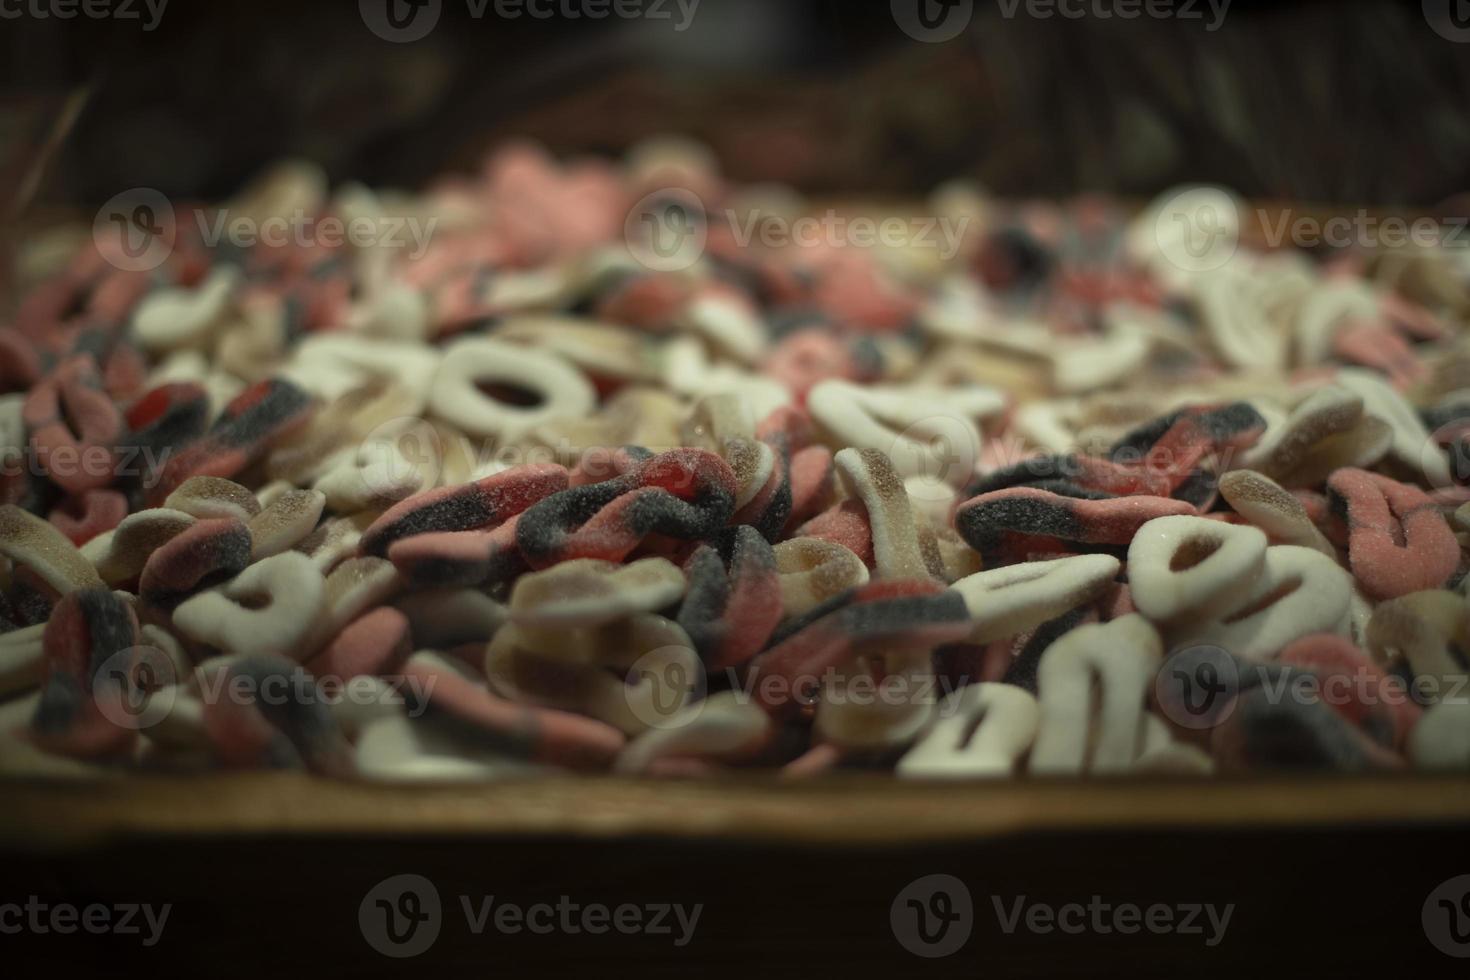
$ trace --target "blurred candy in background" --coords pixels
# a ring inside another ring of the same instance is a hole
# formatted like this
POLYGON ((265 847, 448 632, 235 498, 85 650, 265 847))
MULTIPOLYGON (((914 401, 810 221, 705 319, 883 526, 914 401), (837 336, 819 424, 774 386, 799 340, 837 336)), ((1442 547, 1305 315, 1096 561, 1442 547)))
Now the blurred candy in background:
POLYGON ((123 188, 148 185, 172 196, 219 198, 284 155, 315 160, 337 181, 414 186, 449 168, 474 169, 486 149, 511 137, 539 138, 555 152, 622 151, 641 138, 672 131, 705 141, 734 180, 789 182, 809 193, 868 191, 907 197, 965 175, 1000 196, 1109 192, 1142 199, 1182 181, 1222 183, 1251 198, 1430 206, 1464 187, 1470 148, 1470 52, 1455 22, 1418 3, 1179 0, 1159 6, 1057 0, 839 2, 832 0, 446 0, 305 4, 279 0, 119 3, 114 17, 4 16, 0 24, 0 188, 10 212, 57 205, 96 206, 123 188), (903 21, 922 3, 965 29, 946 40, 903 21), (369 22, 416 12, 414 44, 383 39, 369 22))

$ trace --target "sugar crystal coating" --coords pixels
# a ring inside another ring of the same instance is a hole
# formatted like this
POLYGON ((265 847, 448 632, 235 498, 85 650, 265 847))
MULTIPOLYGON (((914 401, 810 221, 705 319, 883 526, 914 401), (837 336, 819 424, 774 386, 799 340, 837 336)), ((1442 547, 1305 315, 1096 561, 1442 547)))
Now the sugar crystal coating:
POLYGON ((1470 509, 1470 373, 1459 345, 1470 295, 1452 257, 1435 250, 1343 262, 1251 249, 1216 270, 1186 268, 1169 220, 1211 188, 1179 192, 1130 217, 1121 209, 935 198, 973 225, 950 258, 733 240, 712 218, 750 205, 700 154, 636 153, 627 166, 565 164, 525 146, 497 152, 479 177, 386 203, 359 185, 329 193, 324 175, 303 164, 274 171, 245 199, 263 213, 291 202, 320 218, 410 213, 447 221, 416 256, 350 243, 224 249, 182 239, 149 275, 128 274, 93 241, 63 263, 38 252, 35 279, 0 338, 0 692, 36 699, 24 737, 46 752, 139 767, 301 768, 318 775, 432 779, 558 768, 668 776, 758 766, 800 779, 848 768, 959 776, 1470 767, 1448 685, 1467 668, 1470 509), (664 217, 710 233, 692 265, 670 270, 651 235, 664 217), (1202 720, 1188 707, 1203 688, 1223 695, 1202 720))

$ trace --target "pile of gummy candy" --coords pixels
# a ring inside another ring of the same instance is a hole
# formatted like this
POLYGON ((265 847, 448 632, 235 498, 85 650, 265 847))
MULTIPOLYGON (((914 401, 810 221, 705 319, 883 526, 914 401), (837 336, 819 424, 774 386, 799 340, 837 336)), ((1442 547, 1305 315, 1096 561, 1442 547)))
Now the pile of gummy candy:
POLYGON ((672 139, 637 147, 623 162, 559 161, 528 145, 503 148, 482 169, 412 194, 330 184, 309 164, 286 164, 218 206, 135 208, 118 221, 44 237, 22 256, 28 288, 0 333, 0 681, 5 746, 86 770, 266 768, 388 780, 471 779, 556 768, 670 776, 771 768, 790 778, 854 768, 925 777, 1317 770, 1470 769, 1470 612, 1464 587, 1470 514, 1459 458, 1470 443, 1470 264, 1450 247, 1257 250, 1239 241, 1239 204, 1218 188, 1185 188, 1139 213, 1101 199, 1007 205, 961 183, 939 189, 922 216, 882 211, 880 242, 853 243, 861 224, 825 221, 822 235, 781 236, 816 207, 785 187, 731 185, 701 149, 672 139), (159 233, 147 263, 127 243, 130 222, 159 233), (241 243, 237 230, 297 229, 241 243))

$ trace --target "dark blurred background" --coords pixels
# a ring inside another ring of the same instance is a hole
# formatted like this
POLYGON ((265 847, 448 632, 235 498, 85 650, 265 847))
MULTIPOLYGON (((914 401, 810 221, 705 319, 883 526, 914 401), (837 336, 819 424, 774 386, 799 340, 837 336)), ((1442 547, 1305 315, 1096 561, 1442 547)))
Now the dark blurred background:
MULTIPOLYGON (((1093 12, 1081 18, 1036 18, 1002 0, 977 0, 967 31, 945 43, 920 43, 898 28, 888 0, 700 0, 686 31, 676 0, 659 0, 669 19, 609 19, 470 16, 467 0, 443 0, 439 24, 422 41, 390 44, 367 29, 357 0, 170 0, 152 31, 145 0, 127 0, 140 20, 38 17, 24 11, 57 0, 0 0, 0 167, 0 188, 11 216, 55 205, 92 206, 121 190, 143 184, 185 198, 220 198, 283 154, 315 159, 335 178, 412 187, 447 169, 471 170, 488 146, 517 135, 538 138, 559 152, 619 152, 641 136, 685 132, 709 143, 736 179, 787 181, 818 195, 845 191, 914 196, 953 176, 970 176, 1002 195, 1057 195, 1092 189, 1138 198, 1186 179, 1226 183, 1255 198, 1430 207, 1470 185, 1470 20, 1434 23, 1436 2, 1232 2, 1218 30, 1208 0, 1176 0, 1194 18, 1097 17, 1106 0, 1072 0, 1093 12)), ((1461 0, 1438 0, 1445 12, 1470 7, 1461 0)))

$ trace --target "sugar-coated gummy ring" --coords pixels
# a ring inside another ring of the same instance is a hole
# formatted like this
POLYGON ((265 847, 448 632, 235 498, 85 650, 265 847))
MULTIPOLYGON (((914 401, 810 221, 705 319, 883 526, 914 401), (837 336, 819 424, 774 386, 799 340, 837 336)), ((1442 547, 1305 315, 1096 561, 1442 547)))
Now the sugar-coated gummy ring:
POLYGON ((1071 498, 1041 490, 1023 487, 997 491, 974 498, 960 505, 955 514, 955 527, 968 543, 983 554, 994 551, 1001 546, 1007 533, 1054 538, 1069 543, 1102 546, 1123 546, 1129 543, 1140 527, 1159 516, 1196 514, 1195 507, 1185 502, 1162 497, 1135 496, 1096 500, 1071 498))
POLYGON ((717 455, 703 450, 679 449, 638 461, 628 474, 600 483, 576 486, 546 498, 526 511, 517 525, 517 546, 530 566, 538 569, 575 556, 620 561, 635 549, 647 535, 656 533, 681 540, 703 541, 714 536, 733 515, 737 481, 728 464, 717 455))
POLYGON ((1365 589, 1376 598, 1389 600, 1409 593, 1442 587, 1460 563, 1460 546, 1443 515, 1431 499, 1421 490, 1366 471, 1348 468, 1336 471, 1328 480, 1329 498, 1333 510, 1345 519, 1349 527, 1348 554, 1352 572, 1365 589))

